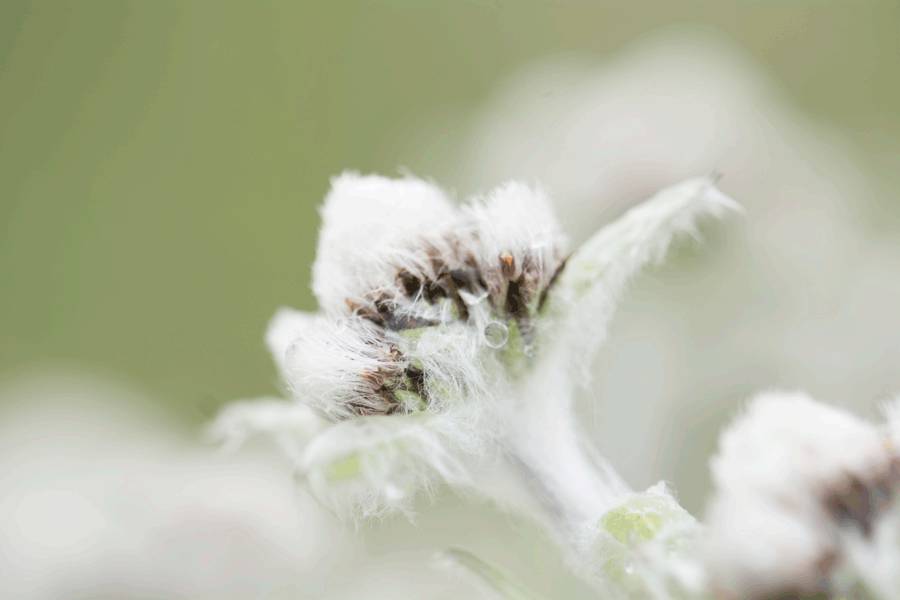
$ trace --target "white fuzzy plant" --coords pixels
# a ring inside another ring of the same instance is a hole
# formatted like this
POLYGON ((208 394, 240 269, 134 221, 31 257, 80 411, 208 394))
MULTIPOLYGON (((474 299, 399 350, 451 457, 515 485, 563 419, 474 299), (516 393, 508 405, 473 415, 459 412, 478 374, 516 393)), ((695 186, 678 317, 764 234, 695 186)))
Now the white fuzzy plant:
MULTIPOLYGON (((312 285, 322 310, 314 315, 283 307, 271 321, 266 339, 291 398, 238 403, 224 409, 210 430, 231 447, 260 432, 276 438, 314 495, 341 515, 354 520, 410 510, 414 497, 441 484, 473 492, 540 522, 561 546, 574 572, 596 586, 601 597, 731 598, 850 593, 876 598, 898 598, 898 519, 891 502, 900 471, 892 440, 900 439, 900 419, 894 418, 893 434, 800 396, 776 395, 761 397, 723 437, 721 454, 712 463, 717 489, 705 527, 685 511, 662 482, 643 492, 633 492, 582 438, 573 411, 574 395, 588 380, 589 368, 628 281, 645 265, 661 260, 675 236, 695 233, 698 219, 739 209, 707 178, 693 179, 662 191, 570 252, 544 192, 513 182, 458 207, 432 183, 413 178, 391 179, 347 173, 335 178, 322 210, 322 225, 312 285)), ((460 549, 444 552, 444 560, 470 572, 500 598, 527 598, 535 596, 498 570, 460 549)))

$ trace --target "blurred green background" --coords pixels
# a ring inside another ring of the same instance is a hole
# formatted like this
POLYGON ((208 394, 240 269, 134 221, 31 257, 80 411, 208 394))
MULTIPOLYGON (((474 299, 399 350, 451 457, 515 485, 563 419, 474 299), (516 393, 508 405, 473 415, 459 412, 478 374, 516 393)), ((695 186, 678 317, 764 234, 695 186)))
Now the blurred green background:
POLYGON ((458 130, 439 131, 442 116, 476 110, 503 78, 534 59, 567 52, 606 57, 640 36, 670 26, 691 25, 724 34, 759 60, 799 108, 843 131, 870 163, 890 171, 881 148, 900 136, 899 3, 801 1, 691 2, 457 1, 265 2, 126 0, 34 1, 2 0, 0 11, 0 369, 6 377, 37 367, 62 364, 127 378, 191 422, 200 422, 227 400, 275 391, 275 374, 261 341, 264 324, 277 306, 316 307, 307 286, 316 238, 318 204, 332 175, 346 168, 393 173, 401 165, 456 186, 454 166, 411 148, 409 141, 426 128, 444 140, 429 152, 454 146, 458 130))

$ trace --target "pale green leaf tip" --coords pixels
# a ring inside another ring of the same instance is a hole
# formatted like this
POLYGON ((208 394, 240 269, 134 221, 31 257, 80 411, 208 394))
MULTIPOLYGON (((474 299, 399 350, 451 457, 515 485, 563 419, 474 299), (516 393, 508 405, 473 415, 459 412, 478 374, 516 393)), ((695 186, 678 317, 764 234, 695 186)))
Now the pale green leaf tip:
POLYGON ((326 474, 327 479, 332 482, 337 482, 350 480, 359 476, 362 472, 362 461, 359 452, 355 452, 329 463, 326 474))
POLYGON ((608 511, 600 518, 600 527, 621 543, 628 545, 653 539, 665 526, 676 523, 686 518, 691 518, 686 511, 680 507, 674 499, 666 495, 650 492, 645 492, 631 497, 621 505, 608 511))

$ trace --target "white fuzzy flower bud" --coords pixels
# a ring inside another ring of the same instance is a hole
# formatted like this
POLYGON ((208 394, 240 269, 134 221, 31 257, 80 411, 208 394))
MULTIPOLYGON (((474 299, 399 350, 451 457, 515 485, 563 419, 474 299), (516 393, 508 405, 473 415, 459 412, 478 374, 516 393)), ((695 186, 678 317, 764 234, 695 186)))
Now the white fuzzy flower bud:
POLYGON ((321 209, 322 223, 312 281, 313 290, 323 311, 329 314, 345 314, 347 299, 358 299, 372 291, 393 286, 397 268, 391 263, 405 260, 409 252, 409 242, 419 236, 429 236, 436 229, 455 218, 455 207, 436 185, 411 177, 393 179, 377 176, 362 176, 349 171, 332 179, 331 188, 321 209))
POLYGON ((708 559, 714 585, 725 597, 772 597, 781 594, 810 594, 829 591, 831 571, 842 560, 841 531, 850 528, 868 536, 875 522, 887 505, 900 478, 900 460, 881 430, 840 410, 817 403, 804 394, 771 393, 755 398, 746 411, 721 437, 719 455, 710 463, 717 493, 710 505, 708 559))
POLYGON ((522 184, 510 183, 460 209, 453 207, 437 187, 411 177, 399 180, 345 174, 335 179, 322 211, 323 225, 314 273, 314 289, 327 316, 310 322, 294 312, 279 311, 266 336, 294 396, 334 419, 358 415, 410 413, 484 394, 487 380, 498 377, 501 370, 490 353, 523 353, 530 348, 533 316, 563 261, 563 239, 546 196, 522 184))
MULTIPOLYGON (((543 191, 511 182, 458 208, 435 185, 409 177, 398 180, 348 174, 335 178, 322 210, 323 223, 312 284, 322 310, 315 316, 282 308, 272 321, 266 339, 292 396, 329 424, 292 457, 316 496, 350 517, 376 515, 388 510, 406 510, 415 492, 439 481, 476 488, 489 498, 532 515, 566 541, 615 504, 630 490, 601 459, 592 459, 580 435, 572 408, 573 390, 570 364, 583 361, 598 344, 626 281, 649 261, 661 258, 672 239, 682 231, 692 232, 696 218, 732 206, 706 178, 682 184, 638 207, 594 237, 567 263, 564 237, 543 191)), ((254 428, 272 432, 272 405, 263 405, 258 420, 243 410, 224 426, 244 437, 254 428)))
POLYGON ((402 403, 394 391, 403 388, 416 393, 415 382, 410 382, 405 370, 412 369, 392 339, 378 326, 357 316, 334 320, 320 317, 307 326, 301 335, 286 349, 284 370, 288 386, 295 397, 334 420, 354 415, 389 414, 402 409, 402 403))

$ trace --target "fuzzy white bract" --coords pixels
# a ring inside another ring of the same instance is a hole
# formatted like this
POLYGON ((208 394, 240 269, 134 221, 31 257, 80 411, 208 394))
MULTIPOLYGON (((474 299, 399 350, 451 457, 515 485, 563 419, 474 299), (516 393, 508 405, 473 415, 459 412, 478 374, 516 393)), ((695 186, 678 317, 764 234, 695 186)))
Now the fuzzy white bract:
POLYGON ((585 243, 572 258, 570 266, 562 274, 558 293, 554 295, 553 308, 558 308, 564 322, 559 326, 570 330, 556 337, 561 343, 574 344, 567 353, 575 359, 571 364, 581 369, 582 379, 586 378, 593 354, 604 341, 608 324, 629 280, 646 265, 661 261, 675 236, 680 234, 697 235, 697 221, 704 216, 720 216, 729 211, 740 211, 739 205, 719 191, 709 178, 695 178, 665 189, 649 201, 631 210, 621 219, 603 229, 585 243))

